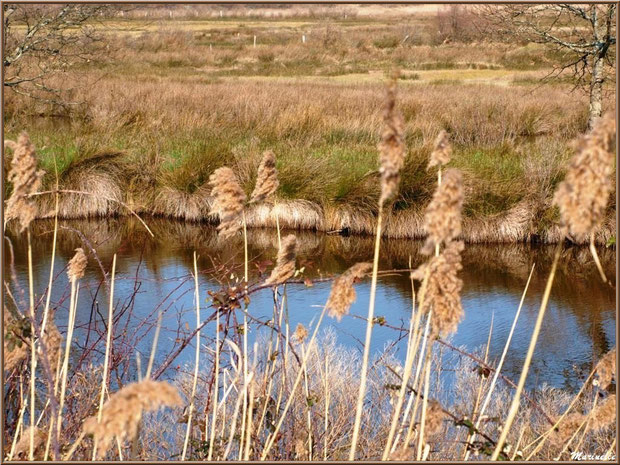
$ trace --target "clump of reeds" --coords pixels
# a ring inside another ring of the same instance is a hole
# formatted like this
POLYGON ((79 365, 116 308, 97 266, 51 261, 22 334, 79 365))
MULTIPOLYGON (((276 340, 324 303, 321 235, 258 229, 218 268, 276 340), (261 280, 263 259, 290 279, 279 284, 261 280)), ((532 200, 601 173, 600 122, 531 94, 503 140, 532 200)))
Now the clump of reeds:
POLYGON ((82 248, 75 248, 75 254, 69 262, 68 267, 67 273, 70 281, 80 280, 84 275, 86 268, 87 262, 87 258, 82 248))
POLYGON ((176 388, 165 382, 155 381, 147 379, 140 382, 129 384, 110 396, 109 400, 104 404, 99 421, 96 415, 87 419, 84 424, 83 429, 84 433, 93 435, 98 445, 97 457, 103 460, 115 436, 120 440, 136 438, 141 419, 144 412, 153 411, 165 406, 172 407, 181 405, 181 399, 176 388))
POLYGON ((400 180, 400 171, 403 167, 405 155, 404 134, 404 125, 402 117, 396 106, 396 81, 394 78, 388 87, 384 108, 384 128, 380 142, 378 147, 380 154, 381 194, 379 202, 380 207, 397 193, 400 180))
POLYGON ((209 184, 212 190, 213 202, 210 213, 215 214, 219 216, 220 222, 217 229, 222 238, 229 238, 236 234, 242 227, 241 218, 246 200, 246 196, 237 179, 232 169, 226 167, 222 167, 215 170, 211 175, 209 179, 209 184))
POLYGON ((431 201, 427 207, 424 219, 424 229, 428 235, 424 246, 422 252, 426 254, 432 253, 439 244, 443 243, 447 243, 458 237, 461 233, 461 214, 463 203, 463 187, 462 176, 459 170, 455 169, 450 169, 445 172, 442 182, 438 186, 431 201))
POLYGON ((329 316, 335 318, 339 321, 349 312, 349 308, 356 301, 356 292, 354 288, 354 283, 365 277, 372 269, 372 263, 361 262, 355 264, 334 280, 332 286, 330 294, 326 304, 329 316))
POLYGON ((279 185, 279 181, 277 175, 275 154, 270 150, 264 152, 261 162, 258 169, 256 184, 254 189, 250 197, 250 203, 259 203, 264 201, 275 193, 279 185))
POLYGON ((559 208, 563 224, 576 239, 582 240, 592 233, 599 225, 604 215, 609 196, 613 188, 612 180, 615 156, 613 152, 613 142, 615 134, 615 120, 610 113, 599 120, 591 132, 583 136, 578 143, 576 152, 571 161, 564 181, 558 186, 554 198, 554 202, 559 208))
POLYGON ((16 219, 20 220, 21 232, 25 230, 36 216, 36 208, 34 202, 29 196, 39 190, 44 172, 41 170, 37 170, 37 162, 35 156, 35 148, 26 132, 22 132, 16 142, 5 140, 4 146, 11 148, 14 152, 10 168, 7 178, 13 185, 13 191, 11 197, 6 201, 5 217, 5 221, 16 219))
POLYGON ((294 275, 295 271, 295 266, 297 246, 296 236, 291 234, 283 238, 281 246, 278 253, 276 265, 270 276, 265 282, 266 285, 273 285, 282 284, 294 275))
POLYGON ((432 327, 435 335, 445 335, 455 331, 462 317, 463 311, 460 296, 463 282, 456 274, 462 269, 461 254, 464 248, 464 243, 460 241, 451 241, 439 255, 431 258, 429 262, 422 265, 411 274, 412 278, 421 281, 426 280, 426 286, 420 298, 420 311, 427 312, 433 307, 432 327))
POLYGON ((428 165, 428 168, 445 165, 450 161, 452 153, 452 148, 450 142, 448 133, 442 129, 436 139, 433 151, 431 153, 428 165))

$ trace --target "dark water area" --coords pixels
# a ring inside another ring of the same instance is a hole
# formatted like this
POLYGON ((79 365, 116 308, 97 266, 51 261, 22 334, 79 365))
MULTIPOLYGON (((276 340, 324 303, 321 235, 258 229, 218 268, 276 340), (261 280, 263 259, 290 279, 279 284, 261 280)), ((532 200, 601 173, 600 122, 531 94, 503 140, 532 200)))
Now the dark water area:
MULTIPOLYGON (((89 356, 103 357, 109 297, 102 269, 109 273, 114 252, 117 256, 114 303, 115 309, 113 362, 120 376, 136 377, 136 347, 145 370, 159 312, 164 314, 154 370, 196 326, 193 268, 193 252, 198 254, 201 321, 213 314, 209 293, 234 284, 243 277, 243 238, 221 241, 211 226, 156 219, 146 220, 156 236, 152 238, 136 219, 60 221, 52 300, 56 323, 64 334, 68 313, 70 289, 65 268, 76 247, 83 247, 90 257, 86 275, 80 282, 73 364, 85 363, 85 347, 89 356)), ((554 246, 532 246, 520 244, 466 245, 462 269, 464 318, 449 342, 470 352, 485 346, 493 322, 489 359, 496 362, 501 355, 531 269, 535 263, 534 273, 502 373, 518 380, 551 265, 554 246)), ((616 344, 616 288, 602 283, 587 248, 564 247, 526 386, 531 389, 547 385, 575 390, 594 361, 616 344)), ((303 268, 299 283, 287 286, 289 323, 292 332, 298 323, 312 328, 329 294, 331 282, 319 280, 337 275, 358 261, 372 261, 373 238, 335 236, 298 231, 298 268, 303 268)), ((374 357, 390 346, 397 358, 403 359, 406 333, 396 328, 409 328, 412 292, 408 271, 383 274, 379 279, 375 316, 384 318, 386 325, 374 325, 371 353, 374 357)), ((366 323, 370 285, 370 279, 357 285, 357 300, 341 323, 327 317, 321 327, 334 331, 339 344, 361 352, 366 323)), ((50 269, 53 221, 33 222, 33 256, 35 299, 42 313, 50 269)), ((250 283, 266 279, 278 254, 276 230, 249 230, 250 283)), ((427 258, 419 254, 420 241, 384 240, 381 250, 380 270, 403 270, 420 265, 427 258)), ((14 251, 14 272, 19 286, 10 285, 16 300, 27 301, 27 237, 8 227, 7 235, 14 251)), ((274 299, 270 288, 250 295, 249 314, 260 321, 272 319, 274 299)), ((190 343, 164 372, 167 377, 193 364, 195 350, 190 343)), ((615 250, 600 249, 601 258, 608 277, 615 283, 615 250)), ((4 281, 12 281, 10 243, 5 240, 4 281)), ((270 329, 252 322, 248 336, 251 343, 270 329)), ((203 331, 203 346, 208 347, 216 322, 209 322, 203 331)), ((238 322, 242 321, 241 311, 237 311, 238 322)))

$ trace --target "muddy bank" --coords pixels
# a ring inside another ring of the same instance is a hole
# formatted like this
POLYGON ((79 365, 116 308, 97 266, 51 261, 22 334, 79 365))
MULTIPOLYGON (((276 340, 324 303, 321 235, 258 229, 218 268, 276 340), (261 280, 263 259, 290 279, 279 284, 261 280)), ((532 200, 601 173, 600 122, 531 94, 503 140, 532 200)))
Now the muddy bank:
MULTIPOLYGON (((136 194, 122 195, 127 191, 116 185, 112 176, 104 177, 93 184, 92 178, 84 176, 73 190, 87 192, 91 194, 62 193, 59 200, 59 217, 63 219, 77 219, 131 215, 130 209, 139 214, 192 222, 216 224, 218 219, 209 214, 211 199, 205 186, 190 194, 169 188, 161 189, 156 193, 145 191, 139 199, 136 194), (98 187, 92 190, 94 184, 98 187)), ((249 228, 275 228, 278 220, 283 229, 316 231, 342 235, 373 235, 376 227, 376 214, 368 208, 345 205, 323 205, 305 200, 282 200, 270 205, 266 204, 250 207, 246 215, 249 228)), ((558 224, 541 225, 540 210, 533 202, 524 200, 506 211, 496 215, 480 218, 464 217, 462 239, 469 243, 556 243, 562 238, 558 224)), ((384 229, 384 236, 388 238, 411 239, 421 239, 425 237, 423 229, 423 208, 392 211, 387 214, 384 229)), ((597 244, 605 244, 616 232, 615 210, 611 210, 596 237, 597 244)), ((45 195, 37 198, 39 218, 49 218, 54 216, 54 195, 45 195)))

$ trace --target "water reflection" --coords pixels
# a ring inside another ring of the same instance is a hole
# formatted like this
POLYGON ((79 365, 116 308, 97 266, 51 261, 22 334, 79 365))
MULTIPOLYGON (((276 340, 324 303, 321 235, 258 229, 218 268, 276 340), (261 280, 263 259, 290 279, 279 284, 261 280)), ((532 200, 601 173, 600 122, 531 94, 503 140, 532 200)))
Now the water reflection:
MULTIPOLYGON (((96 251, 97 260, 90 258, 87 276, 83 281, 78 312, 78 333, 90 337, 103 331, 107 294, 102 272, 110 269, 113 254, 117 252, 117 344, 138 342, 140 348, 148 353, 152 327, 159 311, 166 312, 161 351, 172 349, 194 324, 193 281, 191 277, 193 250, 198 252, 202 297, 207 298, 207 290, 215 290, 234 273, 242 274, 243 254, 242 238, 221 241, 210 226, 157 219, 149 219, 154 238, 134 219, 121 219, 61 222, 55 272, 59 275, 52 298, 61 323, 68 307, 68 284, 62 270, 77 246, 96 251)), ((531 268, 535 262, 535 271, 504 370, 515 378, 520 371, 551 264, 553 246, 499 245, 468 245, 463 254, 463 302, 466 314, 451 342, 472 350, 486 343, 492 317, 493 323, 490 358, 499 358, 531 268)), ((528 382, 530 388, 544 383, 572 388, 579 385, 578 373, 589 369, 591 362, 615 344, 615 290, 601 282, 587 249, 574 247, 563 250, 528 382)), ((304 266, 304 276, 313 279, 340 273, 357 261, 369 261, 372 256, 373 239, 369 237, 342 237, 298 231, 299 255, 298 266, 304 266)), ((377 314, 394 326, 407 326, 411 309, 411 285, 407 272, 382 277, 377 295, 377 314)), ((316 283, 313 287, 293 286, 289 289, 290 325, 309 324, 326 300, 330 283, 316 283)), ((43 296, 49 275, 53 221, 37 221, 33 227, 33 249, 36 295, 43 296)), ((255 229, 248 231, 251 279, 260 279, 261 269, 269 271, 277 253, 276 231, 255 229)), ((419 255, 420 242, 404 240, 384 240, 381 251, 381 270, 407 269, 410 259, 414 268, 425 259, 419 255)), ((340 325, 330 320, 326 325, 335 328, 341 343, 358 348, 365 329, 365 321, 348 317, 340 325)), ((15 251, 15 272, 23 287, 26 283, 26 239, 9 228, 8 235, 15 251)), ((250 311, 255 316, 269 319, 272 313, 273 300, 270 291, 262 291, 253 296, 250 311)), ((398 337, 398 332, 378 325, 373 334, 373 351, 379 351, 398 337)), ((358 287, 358 299, 351 309, 352 314, 365 316, 370 284, 364 283, 358 287)), ((608 277, 615 282, 615 252, 601 249, 601 259, 608 277)), ((5 249, 5 279, 10 279, 10 248, 5 249)), ((205 307, 203 317, 210 313, 205 307)))

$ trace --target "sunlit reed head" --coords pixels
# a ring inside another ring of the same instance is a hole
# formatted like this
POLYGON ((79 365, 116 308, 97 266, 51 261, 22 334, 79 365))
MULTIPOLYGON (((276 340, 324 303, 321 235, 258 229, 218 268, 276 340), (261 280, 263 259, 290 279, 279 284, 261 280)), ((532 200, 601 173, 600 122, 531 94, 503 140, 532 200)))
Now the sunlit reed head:
POLYGON ((232 169, 226 167, 222 167, 215 170, 211 175, 209 179, 209 183, 213 200, 210 213, 214 215, 218 215, 220 222, 217 229, 221 238, 228 238, 233 236, 242 229, 241 217, 246 199, 245 193, 239 184, 237 178, 232 169))
POLYGON ((372 269, 372 263, 356 263, 340 276, 334 280, 328 300, 326 304, 329 316, 335 318, 339 321, 349 312, 350 306, 356 301, 356 293, 353 285, 356 281, 361 279, 367 275, 372 269))
POLYGON ((450 142, 448 133, 442 129, 436 139, 435 143, 434 148, 430 156, 428 167, 429 168, 436 166, 446 165, 450 161, 452 153, 452 148, 450 142))
POLYGON ((279 185, 279 183, 277 175, 275 154, 270 150, 264 152, 263 157, 259 166, 255 188, 250 197, 250 203, 259 203, 264 201, 274 195, 279 185))
POLYGON ((60 359, 61 353, 62 336, 52 318, 51 318, 47 325, 43 338, 44 341, 50 368, 52 375, 55 375, 57 365, 60 359))
POLYGON ((400 179, 400 171, 403 167, 405 156, 404 131, 404 125, 402 117, 396 106, 396 79, 393 79, 388 87, 384 108, 384 129, 382 134, 381 141, 378 146, 380 155, 381 193, 379 204, 380 209, 384 203, 395 196, 398 191, 400 179))
POLYGON ((36 216, 36 207, 29 195, 39 191, 44 171, 37 169, 37 163, 35 155, 35 148, 26 132, 22 132, 16 142, 10 141, 5 141, 4 146, 13 150, 13 156, 10 169, 6 179, 12 183, 13 189, 11 196, 6 202, 5 217, 6 221, 17 219, 20 221, 21 231, 25 230, 36 216))
POLYGON ((300 323, 297 326, 295 331, 293 335, 294 340, 301 344, 302 343, 304 342, 308 335, 308 332, 306 328, 300 323))
POLYGON ((68 264, 68 269, 67 273, 70 281, 80 280, 84 275, 86 268, 87 262, 87 258, 82 248, 75 248, 75 254, 68 264))
POLYGON ((436 245, 447 243, 456 238, 461 234, 461 214, 463 203, 463 187, 462 176, 459 170, 455 169, 447 169, 444 175, 442 182, 437 188, 432 199, 427 208, 424 219, 424 229, 428 235, 425 245, 422 250, 423 253, 429 254, 433 252, 436 245))
POLYGON ((434 435, 438 433, 442 430, 444 420, 448 418, 443 408, 439 402, 435 399, 431 399, 428 403, 427 407, 425 427, 425 431, 428 436, 434 435))
POLYGON ((463 315, 460 293, 464 282, 456 274, 462 269, 461 258, 461 253, 464 248, 464 243, 460 241, 453 241, 446 246, 439 256, 435 256, 412 273, 412 278, 423 282, 428 274, 427 287, 420 290, 420 311, 427 312, 433 307, 433 314, 431 322, 433 335, 440 335, 444 336, 455 331, 463 315))
POLYGON ((616 134, 615 120, 610 112, 604 117, 599 119, 591 132, 583 136, 578 143, 576 152, 571 161, 564 180, 557 188, 554 198, 554 203, 559 207, 563 226, 578 240, 582 240, 595 231, 603 219, 608 201, 613 188, 614 158, 613 142, 616 134))

